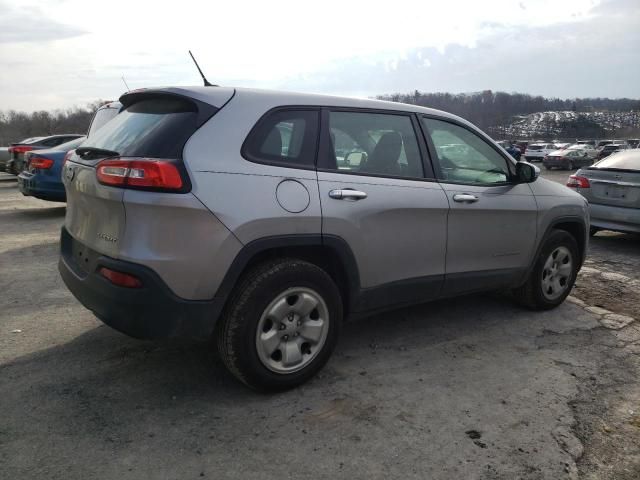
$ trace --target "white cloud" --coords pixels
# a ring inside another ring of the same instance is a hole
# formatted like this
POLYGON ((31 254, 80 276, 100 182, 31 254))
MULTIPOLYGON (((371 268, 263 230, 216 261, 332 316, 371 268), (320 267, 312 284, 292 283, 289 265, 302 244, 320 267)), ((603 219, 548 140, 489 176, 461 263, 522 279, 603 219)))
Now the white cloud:
MULTIPOLYGON (((14 108, 27 110, 63 107, 99 98, 115 98, 125 89, 120 76, 125 76, 131 88, 171 84, 199 84, 200 79, 187 54, 188 48, 193 50, 209 79, 214 83, 272 87, 281 85, 298 90, 318 89, 318 72, 329 71, 340 65, 343 82, 333 79, 321 91, 355 91, 368 95, 381 93, 358 79, 349 86, 351 65, 385 65, 389 72, 399 71, 416 51, 429 48, 442 53, 451 45, 474 48, 503 31, 521 28, 544 28, 555 25, 584 23, 594 16, 593 0, 527 0, 525 10, 516 2, 509 0, 426 2, 422 0, 397 0, 393 2, 326 0, 322 2, 237 0, 233 2, 201 2, 194 0, 175 2, 112 0, 108 2, 83 0, 19 0, 0 4, 2 18, 33 16, 54 27, 44 38, 35 21, 22 26, 21 35, 0 46, 0 65, 10 66, 11 75, 0 75, 0 109, 14 108)), ((426 68, 435 63, 432 53, 421 64, 426 68)), ((424 88, 417 78, 413 88, 424 88)))

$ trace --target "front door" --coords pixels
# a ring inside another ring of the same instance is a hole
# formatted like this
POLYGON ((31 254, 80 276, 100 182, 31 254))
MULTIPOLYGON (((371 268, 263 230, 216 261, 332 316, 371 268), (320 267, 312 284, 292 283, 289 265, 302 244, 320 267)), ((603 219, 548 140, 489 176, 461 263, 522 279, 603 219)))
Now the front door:
POLYGON ((447 295, 509 285, 521 278, 529 265, 536 239, 537 205, 529 185, 515 183, 509 167, 509 160, 492 145, 469 127, 440 119, 422 117, 422 123, 432 147, 434 168, 450 204, 446 261, 446 277, 444 291, 447 295))

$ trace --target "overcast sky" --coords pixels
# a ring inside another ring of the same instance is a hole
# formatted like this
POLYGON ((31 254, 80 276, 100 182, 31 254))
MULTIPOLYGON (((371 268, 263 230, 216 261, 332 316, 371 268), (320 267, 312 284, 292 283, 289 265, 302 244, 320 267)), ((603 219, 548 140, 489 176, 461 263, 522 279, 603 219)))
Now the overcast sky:
POLYGON ((33 110, 63 108, 99 99, 115 99, 125 90, 122 75, 132 89, 160 85, 192 85, 202 83, 186 51, 191 48, 211 82, 226 85, 260 87, 359 96, 418 90, 425 91, 471 92, 487 89, 562 97, 606 96, 640 98, 640 0, 448 0, 444 1, 400 0, 378 2, 373 0, 271 1, 234 0, 225 2, 185 0, 167 2, 68 0, 0 0, 0 109, 33 110))

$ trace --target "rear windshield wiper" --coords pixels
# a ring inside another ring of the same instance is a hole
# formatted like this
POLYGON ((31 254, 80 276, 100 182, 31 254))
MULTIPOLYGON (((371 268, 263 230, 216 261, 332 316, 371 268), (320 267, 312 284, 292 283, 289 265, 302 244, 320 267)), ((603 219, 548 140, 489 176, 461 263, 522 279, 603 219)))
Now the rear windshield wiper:
POLYGON ((76 154, 81 155, 79 156, 84 156, 88 154, 92 155, 103 156, 111 157, 120 155, 119 152, 111 150, 87 146, 81 146, 76 149, 76 154))

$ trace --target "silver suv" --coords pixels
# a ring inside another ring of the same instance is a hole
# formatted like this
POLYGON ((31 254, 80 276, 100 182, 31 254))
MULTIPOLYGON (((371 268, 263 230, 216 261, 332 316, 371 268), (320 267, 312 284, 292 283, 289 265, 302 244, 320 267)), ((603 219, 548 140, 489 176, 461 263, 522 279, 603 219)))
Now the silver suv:
POLYGON ((580 195, 563 186, 538 178, 539 169, 525 162, 516 162, 481 131, 454 115, 415 106, 377 101, 217 87, 147 89, 122 95, 122 112, 82 144, 67 160, 63 174, 68 200, 59 267, 63 280, 76 297, 103 322, 131 336, 142 338, 177 336, 214 337, 224 363, 234 375, 251 387, 268 391, 293 387, 312 377, 326 363, 338 339, 342 318, 355 318, 381 310, 479 291, 496 290, 510 291, 522 304, 535 309, 552 309, 568 296, 585 255, 589 226, 587 203, 580 195))

